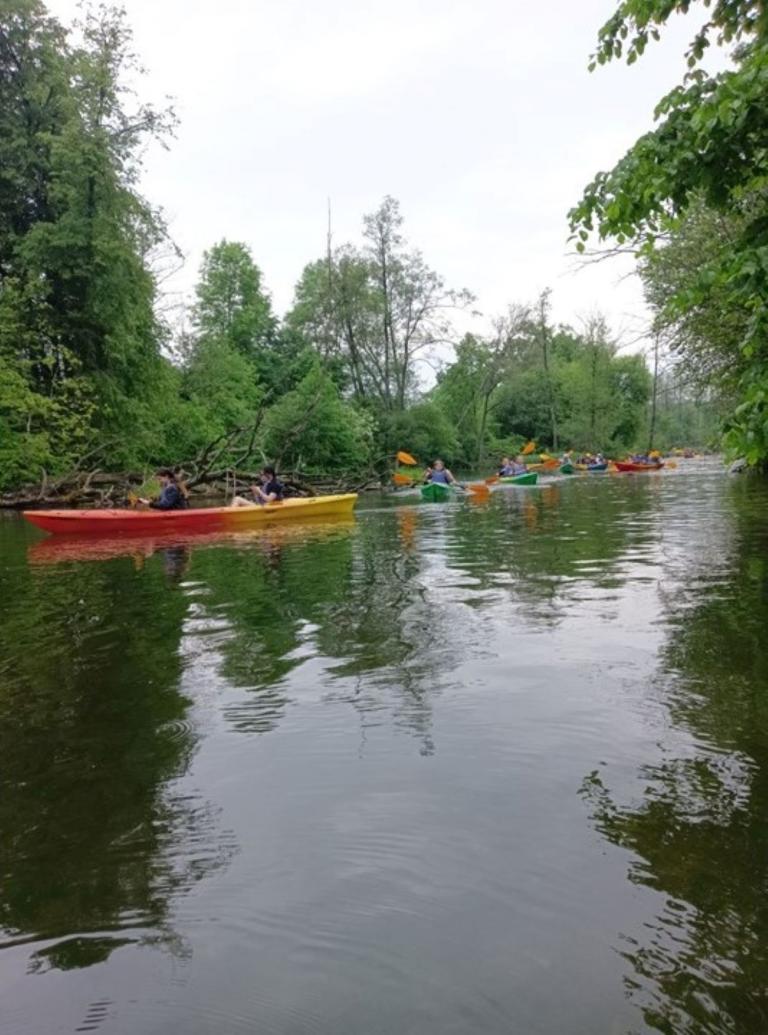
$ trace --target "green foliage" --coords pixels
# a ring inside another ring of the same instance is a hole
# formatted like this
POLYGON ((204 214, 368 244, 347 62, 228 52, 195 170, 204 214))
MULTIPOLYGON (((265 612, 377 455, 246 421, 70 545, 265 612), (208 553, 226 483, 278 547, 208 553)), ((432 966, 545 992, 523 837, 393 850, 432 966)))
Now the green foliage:
MULTIPOLYGON (((452 314, 472 303, 469 292, 452 290, 405 239, 399 203, 389 196, 363 220, 362 240, 333 249, 303 270, 292 307, 281 324, 276 317, 260 271, 246 242, 220 240, 205 253, 185 335, 173 343, 161 318, 153 258, 172 247, 162 218, 138 192, 141 157, 148 142, 164 139, 174 126, 173 114, 138 102, 129 88, 139 71, 123 14, 105 6, 86 13, 75 34, 69 32, 35 0, 7 0, 0 21, 0 484, 3 488, 64 471, 87 458, 103 469, 141 469, 157 463, 193 461, 212 442, 247 427, 253 447, 286 466, 310 472, 359 471, 402 448, 467 468, 486 465, 499 450, 514 451, 529 437, 557 448, 558 433, 583 448, 630 447, 646 425, 648 374, 641 359, 616 357, 603 324, 578 333, 550 325, 547 291, 534 307, 511 307, 486 338, 466 335, 426 398, 420 385, 419 365, 453 342, 452 314)), ((692 263, 674 294, 659 304, 679 320, 679 298, 703 291, 692 263)), ((762 234, 758 202, 742 199, 740 234, 762 234)), ((740 377, 756 362, 733 336, 752 333, 735 319, 728 346, 742 358, 740 377)), ((242 458, 242 443, 216 456, 222 465, 242 458)), ((750 435, 755 427, 751 408, 734 416, 750 435)), ((720 278, 719 301, 737 289, 720 278)), ((759 383, 755 394, 738 401, 762 407, 759 383)), ((705 267, 722 261, 721 251, 711 249, 705 267)), ((660 266, 648 259, 648 280, 660 266)), ((623 209, 610 218, 632 219, 623 209)))
POLYGON ((297 386, 271 407, 266 417, 262 441, 265 455, 281 466, 309 473, 362 470, 371 462, 374 426, 371 417, 342 399, 334 383, 318 361, 297 386))
POLYGON ((624 450, 634 446, 645 423, 651 378, 641 356, 617 357, 604 320, 598 316, 589 321, 581 335, 566 327, 552 329, 542 324, 540 305, 537 312, 521 307, 513 308, 505 319, 497 322, 495 337, 487 342, 467 335, 458 348, 456 362, 441 374, 433 396, 459 437, 458 461, 465 466, 481 465, 490 457, 516 452, 530 439, 555 449, 552 435, 553 419, 564 444, 580 449, 624 450), (547 336, 547 369, 541 345, 543 328, 547 336))
POLYGON ((247 424, 253 417, 263 397, 264 393, 258 382, 255 367, 251 361, 224 341, 211 340, 202 342, 196 349, 184 372, 184 392, 188 399, 195 403, 206 416, 206 434, 209 439, 222 434, 229 428, 247 424))
MULTIPOLYGON (((682 262, 683 276, 675 278, 674 252, 669 257, 676 286, 663 300, 666 316, 673 312, 694 336, 687 341, 688 354, 701 354, 706 364, 717 351, 732 352, 733 344, 690 318, 722 305, 732 333, 742 323, 736 378, 736 403, 729 421, 727 444, 754 464, 768 462, 768 220, 763 213, 768 171, 768 23, 764 6, 751 0, 719 0, 711 5, 706 24, 695 36, 688 53, 689 72, 683 82, 662 99, 657 108, 657 128, 641 137, 609 173, 600 173, 587 188, 580 203, 569 214, 577 249, 583 251, 590 235, 632 245, 656 273, 656 288, 662 267, 652 255, 660 237, 669 235, 672 242, 695 234, 706 209, 725 220, 732 233, 727 239, 720 235, 713 246, 699 238, 701 265, 682 262), (696 66, 714 37, 717 43, 737 42, 732 68, 713 76, 696 66)), ((649 38, 658 38, 673 11, 688 12, 688 0, 624 0, 601 31, 595 60, 600 64, 622 55, 626 45, 629 64, 641 54, 649 38)))
POLYGON ((395 412, 384 419, 381 438, 382 451, 391 454, 404 447, 418 459, 425 461, 440 457, 450 463, 464 463, 463 451, 456 432, 445 409, 436 402, 426 401, 415 404, 406 410, 395 412))
POLYGON ((13 383, 15 402, 4 404, 3 425, 13 440, 3 442, 0 477, 6 485, 38 473, 38 465, 54 471, 72 463, 89 439, 122 439, 128 428, 122 420, 134 399, 149 393, 162 363, 160 350, 163 334, 154 313, 155 286, 146 256, 166 236, 162 221, 137 194, 138 157, 148 138, 164 135, 172 126, 172 116, 143 105, 128 110, 123 82, 137 67, 130 49, 130 34, 120 13, 104 7, 86 15, 80 27, 80 43, 72 45, 63 28, 38 3, 12 0, 4 8, 0 36, 0 261, 0 358, 5 390, 13 383))
POLYGON ((273 314, 270 299, 263 289, 261 272, 254 262, 247 244, 222 240, 205 253, 196 290, 196 303, 193 310, 196 345, 205 350, 213 346, 226 346, 227 350, 238 354, 251 362, 258 378, 267 384, 276 378, 272 354, 277 340, 277 321, 273 314))
POLYGON ((409 248, 401 232, 403 220, 397 200, 387 196, 376 211, 364 217, 363 248, 346 244, 305 268, 296 289, 294 304, 286 319, 287 325, 325 358, 337 360, 344 372, 343 387, 349 387, 357 400, 372 406, 380 413, 403 410, 416 396, 418 389, 417 365, 432 347, 451 341, 450 311, 466 307, 473 301, 470 292, 447 289, 443 278, 428 266, 420 252, 409 248))

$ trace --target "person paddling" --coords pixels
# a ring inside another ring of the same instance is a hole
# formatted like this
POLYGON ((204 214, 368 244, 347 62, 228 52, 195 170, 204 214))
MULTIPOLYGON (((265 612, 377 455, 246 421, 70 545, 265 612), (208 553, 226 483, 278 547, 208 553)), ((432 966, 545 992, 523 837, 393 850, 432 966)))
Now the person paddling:
POLYGON ((458 483, 450 470, 446 468, 444 462, 440 459, 436 459, 431 467, 425 473, 425 481, 428 483, 448 485, 457 485, 458 483))
POLYGON ((154 509, 163 510, 171 510, 184 509, 188 507, 188 502, 184 486, 177 476, 177 469, 163 468, 156 472, 162 486, 159 498, 151 500, 139 497, 139 503, 154 509))
POLYGON ((232 501, 231 506, 238 507, 258 505, 264 505, 281 501, 284 497, 284 485, 277 479, 274 467, 268 465, 263 468, 260 474, 261 485, 255 484, 251 485, 252 500, 239 496, 235 496, 232 501))

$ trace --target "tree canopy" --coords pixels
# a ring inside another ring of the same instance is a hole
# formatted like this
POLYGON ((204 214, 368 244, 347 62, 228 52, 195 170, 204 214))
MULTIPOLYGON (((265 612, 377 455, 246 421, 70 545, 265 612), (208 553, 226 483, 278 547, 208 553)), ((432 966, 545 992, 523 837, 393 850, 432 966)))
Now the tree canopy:
MULTIPOLYGON (((300 273, 292 304, 282 317, 274 311, 258 242, 220 239, 204 253, 194 294, 174 329, 168 324, 161 291, 159 257, 177 254, 162 215, 139 191, 142 158, 149 142, 167 143, 176 125, 173 110, 147 104, 136 94, 141 72, 123 11, 105 6, 86 8, 80 20, 67 27, 49 14, 40 0, 7 0, 0 15, 0 489, 13 487, 83 466, 132 471, 214 455, 221 466, 233 465, 247 455, 318 473, 384 470, 396 449, 409 448, 425 460, 439 453, 455 465, 478 466, 534 437, 541 445, 623 451, 641 444, 648 434, 649 373, 641 356, 623 355, 599 315, 579 329, 552 323, 548 291, 533 303, 517 303, 491 322, 488 333, 464 333, 474 300, 468 289, 451 286, 408 239, 401 205, 389 195, 362 218, 358 240, 334 244, 329 231, 326 249, 300 273)), ((698 202, 673 224, 681 244, 647 254, 643 273, 661 320, 678 334, 680 357, 696 356, 722 380, 725 366, 739 357, 738 381, 755 363, 741 339, 755 333, 727 273, 733 270, 732 238, 754 241, 761 232, 759 190, 754 183, 725 211, 714 208, 718 184, 696 183, 698 202), (691 242, 717 277, 717 294, 704 295, 695 262, 686 262, 691 242), (724 327, 716 318, 714 298, 733 314, 724 327), (681 308, 681 297, 699 298, 696 318, 681 308)), ((620 194, 630 167, 598 179, 573 220, 580 234, 588 222, 608 232, 651 234, 660 218, 668 238, 675 213, 669 202, 646 205, 646 223, 624 199, 611 209, 607 191, 620 194)), ((608 53, 608 41, 642 33, 641 7, 627 3, 621 21, 604 31, 598 61, 608 53)), ((695 384, 689 392, 665 391, 681 414, 703 390, 695 384)), ((658 419, 659 434, 703 425, 658 419)), ((742 62, 755 61, 751 28, 742 62)), ((755 113, 748 109, 749 132, 758 133, 755 113)))
MULTIPOLYGON (((658 102, 655 128, 641 137, 611 171, 598 173, 569 217, 577 249, 583 252, 591 237, 632 247, 644 262, 651 301, 664 325, 690 360, 711 370, 716 355, 728 387, 737 386, 728 422, 728 444, 753 464, 765 464, 768 454, 768 222, 763 210, 768 159, 768 15, 759 0, 722 0, 705 5, 707 19, 694 35, 686 55, 688 71, 682 82, 658 102), (709 75, 700 64, 711 44, 731 46, 731 67, 709 75), (704 314, 721 311, 729 332, 724 336, 704 314), (685 244, 695 241, 701 262, 697 269, 688 259, 685 244), (705 223, 718 229, 711 243, 699 232, 705 223)), ((599 33, 592 67, 625 56, 629 65, 639 58, 650 41, 659 39, 671 16, 697 8, 687 0, 623 0, 599 33)))

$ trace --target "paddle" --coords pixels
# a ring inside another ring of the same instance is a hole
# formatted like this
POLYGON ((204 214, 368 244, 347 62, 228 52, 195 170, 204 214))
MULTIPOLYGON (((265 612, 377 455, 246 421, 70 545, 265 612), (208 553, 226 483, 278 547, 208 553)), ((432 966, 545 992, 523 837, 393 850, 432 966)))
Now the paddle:
POLYGON ((535 451, 536 445, 535 441, 531 440, 525 446, 522 451, 522 455, 529 455, 535 451))
POLYGON ((490 490, 486 482, 471 483, 467 485, 468 490, 476 495, 490 495, 490 490))
POLYGON ((407 466, 416 466, 419 462, 415 459, 408 453, 404 451, 398 451, 396 455, 398 462, 402 463, 407 466))
POLYGON ((395 484, 399 486, 410 486, 414 484, 414 480, 410 477, 396 472, 392 475, 392 479, 395 484))

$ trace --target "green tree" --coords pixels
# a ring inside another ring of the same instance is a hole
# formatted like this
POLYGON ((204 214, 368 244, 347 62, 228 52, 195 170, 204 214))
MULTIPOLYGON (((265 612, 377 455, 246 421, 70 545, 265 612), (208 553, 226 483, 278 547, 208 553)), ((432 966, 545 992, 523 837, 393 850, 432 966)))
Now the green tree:
POLYGON ((342 399, 336 386, 318 360, 295 389, 284 396, 271 407, 265 419, 262 441, 265 454, 282 466, 308 473, 320 474, 337 471, 362 471, 372 460, 373 426, 370 417, 342 399))
MULTIPOLYGON (((687 56, 689 70, 682 83, 663 98, 656 108, 657 127, 641 137, 610 172, 598 173, 569 217, 577 248, 583 250, 591 235, 630 245, 643 256, 650 256, 664 234, 675 233, 700 203, 730 218, 736 233, 728 245, 709 254, 692 283, 669 298, 668 310, 683 316, 709 298, 725 301, 727 312, 742 311, 747 321, 739 345, 743 358, 738 379, 739 400, 729 421, 728 444, 755 464, 768 462, 768 220, 764 214, 765 183, 768 170, 768 16, 764 4, 753 0, 717 0, 709 6, 706 22, 693 37, 687 56), (707 74, 699 62, 712 42, 733 45, 733 67, 715 75, 707 74)), ((689 0, 623 0, 600 32, 592 67, 625 55, 628 63, 636 61, 652 38, 657 40, 673 13, 689 11, 689 0)))
MULTIPOLYGON (((39 404, 22 392, 28 419, 23 433, 26 443, 48 444, 35 456, 48 467, 65 466, 83 442, 85 425, 103 442, 122 442, 125 456, 129 427, 135 415, 132 398, 151 399, 163 361, 160 349, 165 334, 154 312, 156 286, 148 263, 151 250, 167 236, 162 220, 137 191, 141 155, 149 139, 161 139, 173 128, 173 113, 134 103, 124 84, 138 69, 122 13, 106 7, 85 14, 75 46, 63 28, 36 0, 8 0, 0 17, 0 355, 7 385, 21 378, 27 390, 40 398, 39 404), (85 377, 93 405, 80 406, 85 377), (48 427, 53 412, 55 429, 48 427)), ((19 433, 6 405, 4 419, 14 435, 19 433)))
POLYGON ((270 299, 263 289, 261 272, 254 262, 249 248, 244 243, 222 240, 205 252, 196 289, 196 301, 193 311, 193 319, 197 338, 201 340, 223 342, 247 358, 257 363, 262 352, 273 347, 276 338, 277 322, 273 314, 270 299))
POLYGON ((450 463, 467 463, 466 449, 443 406, 434 401, 424 400, 413 405, 407 409, 383 415, 380 440, 383 452, 392 455, 399 449, 404 447, 419 459, 424 461, 441 458, 450 463))
POLYGON ((293 308, 287 317, 287 324, 325 357, 341 357, 347 370, 346 380, 357 400, 371 404, 380 412, 403 410, 415 397, 418 387, 417 364, 434 346, 451 342, 453 335, 450 316, 456 309, 467 307, 473 299, 469 292, 448 289, 443 278, 429 267, 418 250, 410 249, 402 234, 403 219, 396 199, 387 196, 376 211, 364 217, 363 248, 346 245, 328 253, 327 257, 306 267, 298 284, 293 308))

